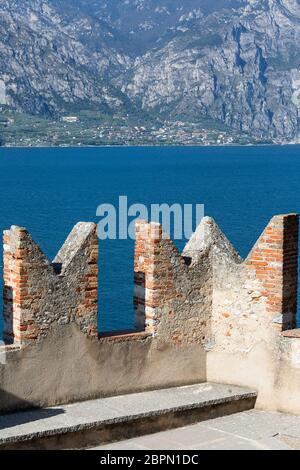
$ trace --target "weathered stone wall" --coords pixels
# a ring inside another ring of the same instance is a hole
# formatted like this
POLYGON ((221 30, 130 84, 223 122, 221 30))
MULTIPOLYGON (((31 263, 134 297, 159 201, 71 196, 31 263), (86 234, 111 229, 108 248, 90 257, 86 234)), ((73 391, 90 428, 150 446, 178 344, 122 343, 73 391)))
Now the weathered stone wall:
POLYGON ((97 335, 98 264, 98 243, 95 224, 81 224, 76 225, 52 264, 51 264, 25 229, 16 227, 4 232, 4 339, 7 343, 11 342, 25 344, 45 337, 52 323, 60 325, 75 321, 83 331, 90 335, 97 335))
POLYGON ((213 331, 213 341, 215 349, 224 350, 247 351, 259 337, 273 344, 276 333, 296 326, 297 301, 298 217, 293 215, 274 217, 268 225, 245 261, 239 260, 236 255, 216 249, 217 245, 215 242, 212 251, 212 261, 214 274, 212 319, 213 331))
POLYGON ((14 346, 7 349, 6 364, 0 366, 0 411, 29 406, 44 406, 134 391, 202 382, 206 380, 204 341, 210 318, 212 297, 210 267, 204 262, 191 269, 158 225, 142 223, 137 225, 136 262, 136 279, 139 272, 145 280, 136 296, 141 296, 143 325, 147 316, 146 327, 139 333, 132 334, 97 336, 97 263, 98 247, 95 224, 81 224, 76 226, 53 262, 49 262, 25 230, 14 227, 5 234, 5 336, 8 343, 14 342, 14 346), (146 234, 139 241, 139 229, 143 225, 146 234))
POLYGON ((4 312, 6 341, 13 344, 5 348, 7 364, 0 364, 0 411, 31 406, 43 406, 148 389, 190 384, 209 380, 253 387, 259 391, 257 407, 300 413, 300 332, 294 330, 297 310, 298 246, 298 216, 292 214, 273 218, 244 262, 211 218, 204 218, 181 255, 159 224, 140 221, 137 225, 134 273, 135 279, 134 310, 139 333, 101 336, 97 335, 98 245, 95 225, 81 223, 76 226, 53 262, 49 262, 25 229, 14 227, 4 234, 4 312))
POLYGON ((162 227, 156 223, 138 222, 137 229, 135 256, 135 313, 137 326, 156 336, 159 342, 167 342, 177 346, 196 343, 205 345, 205 341, 210 327, 212 300, 212 276, 211 265, 208 260, 208 253, 203 252, 195 261, 184 253, 182 257, 167 235, 162 231, 162 227))
MULTIPOLYGON (((245 261, 241 260, 237 262, 236 258, 214 248, 212 257, 214 277, 212 319, 212 333, 207 361, 208 380, 252 386, 260 391, 257 404, 258 407, 283 410, 285 406, 289 407, 288 401, 282 402, 282 374, 286 375, 288 369, 291 376, 288 383, 293 387, 292 382, 296 381, 296 388, 300 386, 299 371, 292 366, 293 360, 290 354, 287 362, 285 348, 289 349, 288 341, 283 341, 282 332, 296 327, 298 270, 298 215, 292 215, 278 216, 272 219, 245 261)), ((300 412, 300 395, 296 412, 300 412)))

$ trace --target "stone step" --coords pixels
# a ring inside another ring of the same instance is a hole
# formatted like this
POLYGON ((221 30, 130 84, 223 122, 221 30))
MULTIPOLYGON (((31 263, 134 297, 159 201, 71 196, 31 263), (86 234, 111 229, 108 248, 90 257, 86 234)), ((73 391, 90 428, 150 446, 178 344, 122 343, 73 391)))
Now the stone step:
POLYGON ((103 444, 179 427, 213 418, 247 410, 254 408, 257 395, 255 391, 234 386, 209 383, 137 393, 88 401, 74 404, 36 410, 24 411, 0 416, 0 450, 8 449, 75 449, 93 447, 103 444))

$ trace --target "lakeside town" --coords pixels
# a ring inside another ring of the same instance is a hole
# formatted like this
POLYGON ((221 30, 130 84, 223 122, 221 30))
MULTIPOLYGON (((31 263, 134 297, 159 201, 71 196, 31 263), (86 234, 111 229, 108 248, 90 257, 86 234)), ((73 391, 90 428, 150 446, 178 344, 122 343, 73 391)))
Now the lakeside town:
POLYGON ((0 110, 0 145, 7 147, 34 147, 51 146, 55 147, 74 146, 93 146, 168 145, 201 145, 205 146, 214 145, 243 145, 276 143, 270 140, 266 141, 263 136, 254 137, 244 133, 234 132, 223 125, 217 126, 208 121, 188 122, 178 120, 172 121, 132 121, 123 116, 109 118, 88 112, 77 115, 66 115, 53 120, 14 112, 3 106, 0 110))

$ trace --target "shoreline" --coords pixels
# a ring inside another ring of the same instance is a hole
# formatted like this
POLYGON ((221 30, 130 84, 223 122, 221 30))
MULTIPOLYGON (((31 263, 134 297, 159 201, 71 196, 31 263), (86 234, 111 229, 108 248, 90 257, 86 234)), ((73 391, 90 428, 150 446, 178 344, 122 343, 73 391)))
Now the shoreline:
POLYGON ((251 144, 223 144, 199 145, 195 144, 187 145, 183 144, 157 145, 146 144, 132 145, 122 145, 118 144, 114 145, 111 144, 107 145, 79 145, 69 146, 65 145, 57 146, 49 146, 45 145, 37 146, 0 146, 0 153, 2 149, 64 149, 90 149, 121 148, 202 148, 234 148, 241 147, 239 148, 256 147, 293 147, 300 146, 300 142, 298 143, 289 143, 251 144))

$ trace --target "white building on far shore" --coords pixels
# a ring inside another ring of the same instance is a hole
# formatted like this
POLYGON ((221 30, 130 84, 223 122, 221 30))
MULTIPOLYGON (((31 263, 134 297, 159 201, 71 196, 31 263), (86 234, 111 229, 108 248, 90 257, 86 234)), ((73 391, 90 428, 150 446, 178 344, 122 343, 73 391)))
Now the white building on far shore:
POLYGON ((5 105, 7 104, 6 95, 6 86, 4 81, 0 79, 0 105, 5 105))
POLYGON ((79 118, 76 116, 63 116, 62 119, 63 122, 71 123, 75 123, 79 121, 79 118))

